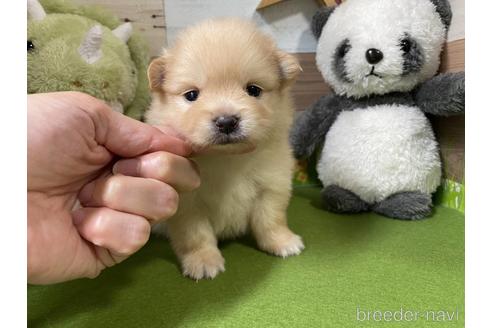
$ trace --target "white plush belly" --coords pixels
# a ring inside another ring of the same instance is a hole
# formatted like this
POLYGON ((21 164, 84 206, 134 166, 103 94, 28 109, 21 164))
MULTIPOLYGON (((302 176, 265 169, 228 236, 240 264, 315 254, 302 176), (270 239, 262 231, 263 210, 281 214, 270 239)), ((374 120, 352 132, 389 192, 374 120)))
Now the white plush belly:
POLYGON ((334 184, 354 192, 367 202, 371 203, 379 201, 395 193, 405 191, 419 191, 425 193, 433 193, 440 184, 441 168, 438 146, 429 122, 423 113, 417 107, 387 105, 381 105, 370 108, 341 112, 326 136, 325 143, 317 169, 320 179, 325 186, 334 184))

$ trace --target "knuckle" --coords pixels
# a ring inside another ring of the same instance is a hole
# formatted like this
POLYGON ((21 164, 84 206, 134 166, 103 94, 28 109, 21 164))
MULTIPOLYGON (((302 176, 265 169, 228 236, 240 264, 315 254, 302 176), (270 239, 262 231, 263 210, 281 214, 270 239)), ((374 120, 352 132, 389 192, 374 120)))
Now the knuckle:
POLYGON ((170 216, 174 215, 177 211, 179 203, 179 196, 177 192, 173 189, 172 190, 170 193, 169 200, 170 213, 169 214, 170 216))
POLYGON ((184 183, 183 185, 180 189, 181 192, 189 192, 195 190, 199 188, 201 184, 201 180, 199 176, 197 175, 190 175, 187 180, 186 185, 184 183))
POLYGON ((168 188, 163 188, 163 192, 160 195, 160 201, 162 205, 161 208, 162 208, 162 212, 159 218, 162 219, 166 219, 172 216, 177 212, 179 203, 179 196, 177 192, 172 188, 168 186, 166 187, 168 188))
POLYGON ((193 183, 193 187, 192 190, 198 189, 201 185, 201 180, 200 176, 197 175, 194 179, 193 183))
POLYGON ((92 224, 88 225, 87 235, 90 236, 90 240, 94 245, 99 246, 104 246, 105 242, 104 236, 105 236, 107 228, 107 220, 104 211, 101 210, 94 216, 92 224))
POLYGON ((200 170, 198 166, 194 161, 190 160, 192 167, 194 171, 192 182, 192 190, 198 189, 201 185, 201 181, 200 170))
POLYGON ((104 185, 101 196, 102 203, 110 207, 112 207, 113 204, 115 199, 119 198, 116 196, 119 195, 124 187, 124 182, 122 177, 118 176, 111 176, 106 182, 104 185))
POLYGON ((169 179, 172 173, 172 169, 174 164, 174 160, 172 156, 169 154, 164 152, 160 152, 157 158, 157 166, 156 170, 157 170, 158 179, 161 180, 165 181, 169 179))
POLYGON ((134 221, 128 228, 130 232, 130 235, 128 239, 129 242, 118 251, 119 254, 126 257, 131 255, 140 249, 148 240, 150 236, 151 229, 150 225, 146 220, 142 218, 142 220, 134 221))
POLYGON ((132 245, 130 246, 126 246, 121 248, 121 249, 114 253, 116 255, 119 257, 127 258, 128 257, 135 253, 138 249, 135 249, 136 247, 132 245))

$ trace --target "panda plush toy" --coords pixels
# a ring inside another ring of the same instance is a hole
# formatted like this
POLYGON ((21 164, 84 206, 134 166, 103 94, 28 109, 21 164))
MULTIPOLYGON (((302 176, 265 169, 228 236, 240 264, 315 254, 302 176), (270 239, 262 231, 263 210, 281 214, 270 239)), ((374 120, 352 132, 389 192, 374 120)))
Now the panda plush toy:
POLYGON ((452 16, 448 0, 347 0, 338 6, 321 10, 313 17, 312 32, 318 40, 316 56, 317 66, 325 80, 334 89, 334 94, 322 97, 298 117, 291 132, 291 142, 296 158, 305 158, 311 155, 317 146, 324 144, 317 167, 319 177, 323 184, 322 198, 326 209, 338 213, 356 213, 370 210, 385 216, 400 219, 420 219, 430 215, 432 208, 432 194, 441 183, 441 164, 438 145, 427 115, 449 116, 464 112, 465 102, 464 73, 452 73, 435 75, 440 65, 440 57, 452 16))

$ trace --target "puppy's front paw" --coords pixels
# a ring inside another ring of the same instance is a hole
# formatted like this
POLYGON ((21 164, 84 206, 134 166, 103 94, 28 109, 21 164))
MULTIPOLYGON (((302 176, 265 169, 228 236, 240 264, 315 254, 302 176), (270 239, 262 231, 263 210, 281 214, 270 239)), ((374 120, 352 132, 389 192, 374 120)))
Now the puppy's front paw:
POLYGON ((219 273, 225 271, 224 264, 225 261, 218 249, 214 247, 206 247, 185 255, 182 259, 182 263, 183 275, 187 276, 195 280, 199 280, 205 278, 212 279, 219 273))
POLYGON ((301 237, 287 229, 280 232, 276 232, 271 235, 268 239, 269 240, 259 243, 260 248, 267 252, 277 256, 283 257, 283 258, 294 255, 299 255, 305 247, 302 241, 301 237))

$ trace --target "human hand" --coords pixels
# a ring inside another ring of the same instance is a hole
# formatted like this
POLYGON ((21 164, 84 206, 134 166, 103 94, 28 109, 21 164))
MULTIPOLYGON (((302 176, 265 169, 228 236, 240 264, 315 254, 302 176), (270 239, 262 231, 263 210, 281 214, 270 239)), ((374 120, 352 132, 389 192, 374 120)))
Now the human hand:
POLYGON ((165 134, 156 128, 134 120, 112 111, 103 102, 85 94, 73 92, 28 95, 28 283, 46 284, 84 277, 95 277, 105 268, 120 262, 141 248, 148 240, 152 222, 168 218, 175 213, 178 203, 178 191, 187 191, 198 187, 200 181, 196 165, 185 157, 191 154, 191 147, 182 140, 165 134), (78 198, 83 207, 73 210, 78 198))

